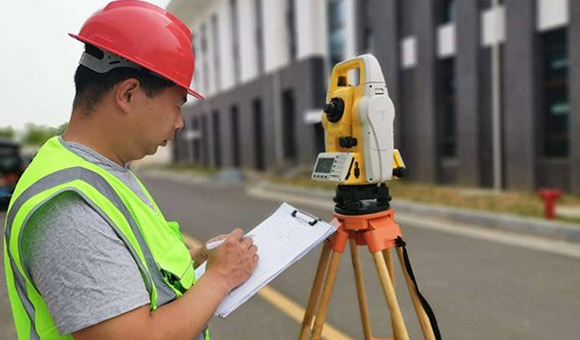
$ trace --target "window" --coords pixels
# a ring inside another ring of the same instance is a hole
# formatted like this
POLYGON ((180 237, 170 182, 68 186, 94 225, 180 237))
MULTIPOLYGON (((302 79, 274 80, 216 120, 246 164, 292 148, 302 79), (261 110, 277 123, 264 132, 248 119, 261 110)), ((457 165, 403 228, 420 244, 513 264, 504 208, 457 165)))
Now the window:
POLYGON ((221 167, 222 163, 221 158, 221 144, 220 121, 220 114, 218 111, 214 111, 212 115, 212 129, 214 152, 214 161, 215 167, 221 167))
POLYGON ((439 23, 442 24, 446 24, 455 21, 455 15, 456 17, 455 9, 456 11, 455 4, 455 0, 442 0, 442 3, 440 9, 440 14, 439 23))
POLYGON ((322 123, 318 123, 313 125, 314 126, 315 142, 315 146, 314 144, 316 154, 323 152, 325 152, 325 132, 322 123))
MULTIPOLYGON (((199 163, 202 161, 200 156, 201 152, 200 138, 193 138, 192 140, 193 152, 193 159, 194 163, 199 163)), ((199 133, 199 118, 195 116, 192 120, 192 129, 195 133, 199 133)))
POLYGON ((258 71, 261 75, 263 73, 265 68, 264 61, 264 54, 263 31, 263 25, 262 4, 262 0, 254 0, 255 9, 256 27, 256 33, 255 31, 256 41, 257 63, 258 71))
POLYGON ((233 166, 238 168, 241 164, 240 153, 240 144, 241 142, 239 134, 240 127, 239 126, 239 110, 237 106, 231 106, 231 121, 232 137, 231 142, 232 140, 233 162, 233 166))
POLYGON ((295 125, 296 121, 295 112, 295 101, 294 94, 292 90, 288 90, 283 92, 282 98, 283 106, 282 104, 283 122, 283 142, 284 158, 291 161, 296 161, 296 152, 295 125))
POLYGON ((230 11, 232 23, 232 40, 233 44, 232 48, 233 52, 233 58, 234 76, 235 84, 239 82, 241 78, 240 65, 240 57, 239 34, 239 28, 238 7, 237 0, 230 0, 230 11))
POLYGON ((456 112, 456 90, 455 67, 455 58, 447 58, 439 61, 439 69, 440 75, 439 79, 440 87, 439 103, 438 107, 440 112, 439 117, 439 124, 440 148, 441 155, 445 158, 455 158, 457 155, 457 135, 456 112))
POLYGON ((541 129, 543 133, 542 155, 548 157, 565 157, 569 155, 569 120, 571 108, 569 98, 568 80, 569 62, 567 44, 567 28, 562 28, 541 34, 542 56, 541 55, 542 68, 542 91, 541 98, 542 102, 541 125, 541 129))
POLYGON ((212 29, 213 51, 214 74, 215 80, 215 87, 218 91, 221 87, 221 73, 220 54, 219 23, 217 14, 213 14, 211 20, 212 29))
POLYGON ((295 11, 294 0, 286 0, 286 26, 288 49, 289 59, 293 62, 296 58, 297 52, 296 42, 295 11))
POLYGON ((258 97, 252 102, 253 110, 254 136, 254 143, 255 165, 256 170, 264 170, 265 168, 264 152, 263 135, 263 123, 262 121, 263 117, 262 102, 258 97))
POLYGON ((375 35, 374 30, 372 26, 372 15, 373 7, 372 0, 362 0, 361 6, 362 16, 361 16, 363 28, 362 52, 369 53, 373 53, 375 48, 375 35))
POLYGON ((329 41, 330 65, 333 66, 344 59, 346 40, 346 27, 345 23, 346 13, 344 0, 328 0, 328 21, 329 41))
POLYGON ((201 118, 201 125, 202 143, 202 155, 201 159, 202 161, 202 165, 207 166, 209 165, 209 148, 208 127, 208 118, 204 113, 201 118))
POLYGON ((206 92, 209 88, 209 69, 207 59, 207 31, 206 26, 204 23, 201 27, 201 43, 202 61, 203 65, 202 67, 203 83, 204 89, 206 92))

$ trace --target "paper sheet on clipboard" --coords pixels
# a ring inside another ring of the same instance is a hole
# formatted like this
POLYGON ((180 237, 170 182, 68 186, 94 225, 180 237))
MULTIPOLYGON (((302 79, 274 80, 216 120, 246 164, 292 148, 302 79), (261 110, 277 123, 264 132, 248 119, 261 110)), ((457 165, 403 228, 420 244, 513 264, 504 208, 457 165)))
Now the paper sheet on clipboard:
MULTIPOLYGON (((259 261, 255 271, 247 281, 236 289, 232 290, 217 309, 215 315, 224 318, 245 302, 277 276, 292 264, 304 256, 336 231, 335 227, 307 213, 301 211, 286 203, 282 203, 276 211, 252 230, 245 235, 251 235, 258 248, 259 261)), ((195 270, 198 279, 205 271, 205 262, 195 270)))

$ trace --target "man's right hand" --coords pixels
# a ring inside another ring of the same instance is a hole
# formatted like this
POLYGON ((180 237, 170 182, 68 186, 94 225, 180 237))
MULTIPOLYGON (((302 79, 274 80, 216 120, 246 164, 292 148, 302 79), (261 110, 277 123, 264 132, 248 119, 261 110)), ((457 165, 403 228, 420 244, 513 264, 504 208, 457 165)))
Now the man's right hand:
POLYGON ((238 228, 228 235, 224 243, 209 254, 206 271, 204 276, 208 275, 216 280, 217 283, 222 282, 228 292, 242 284, 251 276, 257 265, 259 258, 257 254, 257 246, 253 244, 252 238, 243 238, 243 230, 238 228))

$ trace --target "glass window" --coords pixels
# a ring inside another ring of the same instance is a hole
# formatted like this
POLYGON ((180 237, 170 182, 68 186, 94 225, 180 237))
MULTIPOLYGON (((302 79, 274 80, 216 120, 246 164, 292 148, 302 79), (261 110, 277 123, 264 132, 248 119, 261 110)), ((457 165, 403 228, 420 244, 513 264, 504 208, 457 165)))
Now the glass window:
POLYGON ((449 23, 455 21, 455 1, 453 0, 443 0, 442 3, 440 11, 440 24, 444 24, 449 23))
POLYGON ((237 0, 230 0, 230 12, 232 23, 231 27, 232 29, 231 33, 233 46, 232 45, 233 53, 233 58, 234 76, 235 84, 239 82, 241 78, 240 65, 240 58, 239 35, 239 26, 238 9, 238 5, 237 0))
POLYGON ((293 62, 296 58, 297 53, 296 42, 296 29, 295 22, 296 18, 295 15, 295 11, 294 0, 287 0, 286 7, 286 26, 288 49, 289 59, 293 62))
POLYGON ((263 112, 262 103, 261 99, 257 98, 252 101, 253 110, 254 138, 255 165, 257 170, 265 170, 265 155, 263 135, 263 112))
POLYGON ((201 27, 201 46, 202 54, 206 54, 207 52, 207 32, 205 24, 204 23, 201 27))
POLYGON ((441 143, 440 148, 442 156, 448 158, 455 158, 457 155, 457 141, 456 106, 456 89, 455 66, 455 58, 447 58, 439 61, 440 83, 440 89, 441 93, 439 99, 440 101, 439 105, 440 113, 439 118, 440 134, 439 132, 441 143))
POLYGON ((344 0, 328 0, 328 19, 329 41, 329 46, 330 62, 331 66, 343 60, 344 59, 346 39, 345 24, 345 5, 344 0))
POLYGON ((214 155, 214 163, 215 167, 221 167, 222 163, 221 156, 221 134, 220 119, 220 115, 219 111, 214 111, 212 115, 212 127, 214 155))
MULTIPOLYGON (((194 163, 199 163, 202 161, 201 158, 201 142, 199 138, 193 138, 192 142, 193 148, 193 159, 194 163)), ((200 133, 199 128, 200 130, 199 123, 199 118, 197 117, 193 117, 192 120, 192 131, 193 131, 199 134, 200 133)))
POLYGON ((217 14, 213 14, 211 19, 212 31, 213 56, 215 83, 216 90, 219 90, 221 87, 221 73, 220 54, 219 23, 217 14))
POLYGON ((543 142, 542 155, 548 157, 565 157, 569 155, 569 120, 571 108, 569 99, 568 78, 569 62, 567 44, 567 29, 564 28, 544 33, 541 35, 542 49, 542 88, 541 101, 542 99, 541 129, 543 133, 543 142))
POLYGON ((370 0, 362 0, 361 6, 362 16, 361 16, 363 28, 362 27, 363 33, 362 50, 361 52, 369 53, 373 53, 375 48, 375 37, 374 30, 372 24, 372 15, 373 7, 370 0))
POLYGON ((296 124, 296 104, 294 92, 291 90, 287 90, 282 93, 282 104, 283 127, 284 125, 283 134, 283 142, 284 158, 295 162, 297 156, 296 147, 296 140, 295 136, 296 124))
POLYGON ((200 29, 201 31, 201 41, 202 63, 202 71, 203 83, 203 87, 205 91, 208 91, 209 87, 209 67, 207 59, 207 31, 206 26, 207 25, 203 24, 200 29))
POLYGON ((262 0, 255 0, 254 5, 255 14, 256 22, 256 39, 257 59, 257 63, 259 74, 263 73, 265 68, 264 57, 263 31, 263 25, 262 4, 262 0))
POLYGON ((239 121, 239 111, 238 106, 235 105, 231 107, 231 127, 232 131, 231 148, 233 151, 233 163, 234 167, 239 167, 241 164, 241 150, 240 152, 241 145, 239 121))

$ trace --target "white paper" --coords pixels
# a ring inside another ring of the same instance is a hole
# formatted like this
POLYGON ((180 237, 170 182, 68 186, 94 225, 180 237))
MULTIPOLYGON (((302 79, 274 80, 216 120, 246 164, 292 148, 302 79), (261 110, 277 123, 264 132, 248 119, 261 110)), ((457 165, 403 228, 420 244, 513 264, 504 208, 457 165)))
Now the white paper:
MULTIPOLYGON (((275 213, 270 216, 247 234, 252 237, 254 243, 258 248, 259 261, 256 269, 250 278, 239 287, 231 291, 218 308, 215 315, 225 317, 246 301, 288 267, 313 249, 336 231, 336 227, 320 220, 314 225, 307 223, 318 219, 301 211, 286 203, 282 203, 275 213), (291 216, 296 210, 296 217, 291 216)), ((205 271, 205 262, 195 270, 197 278, 201 277, 205 271)))

